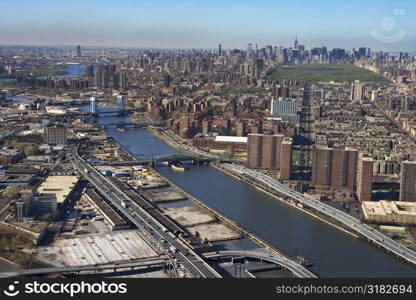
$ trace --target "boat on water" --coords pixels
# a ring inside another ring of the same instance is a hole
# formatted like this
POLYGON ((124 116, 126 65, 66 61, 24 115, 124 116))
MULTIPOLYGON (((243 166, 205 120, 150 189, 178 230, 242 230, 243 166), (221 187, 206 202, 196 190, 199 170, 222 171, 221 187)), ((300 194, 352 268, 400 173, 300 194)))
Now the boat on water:
POLYGON ((118 126, 117 125, 116 130, 120 132, 125 132, 126 130, 127 129, 123 126, 118 126))
POLYGON ((176 163, 171 163, 170 165, 173 170, 178 171, 184 171, 188 169, 189 169, 189 167, 184 165, 185 164, 178 162, 174 162, 176 163))

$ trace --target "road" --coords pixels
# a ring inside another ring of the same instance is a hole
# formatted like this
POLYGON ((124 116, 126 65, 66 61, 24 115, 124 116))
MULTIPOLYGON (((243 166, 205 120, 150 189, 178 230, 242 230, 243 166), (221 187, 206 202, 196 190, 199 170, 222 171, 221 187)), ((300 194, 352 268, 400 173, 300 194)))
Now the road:
POLYGON ((78 146, 72 145, 68 147, 68 157, 71 162, 78 170, 103 196, 138 228, 147 235, 145 236, 153 241, 172 261, 179 276, 182 277, 186 275, 196 278, 215 278, 222 277, 197 254, 188 247, 172 233, 132 200, 114 185, 111 181, 80 157, 77 152, 78 146))
POLYGON ((117 263, 97 265, 81 266, 59 267, 38 268, 34 269, 28 269, 12 271, 4 272, 0 272, 0 278, 10 278, 26 276, 37 276, 51 274, 57 274, 78 272, 95 271, 122 269, 124 272, 126 268, 131 270, 135 268, 144 267, 157 266, 166 264, 169 261, 166 259, 158 258, 156 259, 152 259, 135 262, 123 263, 117 263))
POLYGON ((222 164, 229 170, 240 174, 244 177, 248 176, 252 179, 269 187, 284 195, 318 211, 336 220, 367 238, 367 239, 404 259, 412 264, 416 264, 416 252, 403 246, 367 225, 361 221, 350 215, 334 208, 319 201, 306 197, 284 185, 276 180, 264 174, 238 165, 230 164, 222 164))
MULTIPOLYGON (((412 264, 416 264, 416 252, 400 244, 381 233, 375 230, 358 219, 342 211, 325 204, 319 201, 306 197, 301 194, 266 175, 251 169, 235 164, 230 164, 226 163, 221 165, 233 172, 240 173, 243 177, 248 176, 258 182, 264 184, 269 187, 284 195, 318 211, 338 221, 354 231, 367 238, 367 239, 404 259, 412 264)), ((174 143, 180 148, 185 148, 186 152, 198 154, 202 156, 213 158, 220 158, 217 156, 206 152, 195 148, 195 147, 179 144, 175 140, 167 131, 160 131, 158 133, 163 135, 173 143, 174 143)))
POLYGON ((262 248, 260 251, 220 251, 216 253, 208 253, 204 256, 208 258, 225 257, 237 257, 254 258, 263 261, 267 261, 283 267, 291 271, 296 277, 301 278, 317 278, 317 276, 307 269, 298 263, 294 261, 270 252, 266 254, 266 250, 262 248))

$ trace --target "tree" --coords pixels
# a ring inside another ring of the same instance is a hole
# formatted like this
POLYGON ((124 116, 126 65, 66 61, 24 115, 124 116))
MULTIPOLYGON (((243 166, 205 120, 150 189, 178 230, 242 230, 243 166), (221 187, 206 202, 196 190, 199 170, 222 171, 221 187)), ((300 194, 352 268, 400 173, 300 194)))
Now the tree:
POLYGON ((4 194, 5 194, 5 197, 9 199, 17 199, 19 197, 20 189, 18 186, 12 185, 10 186, 8 186, 4 194))
POLYGON ((27 156, 31 156, 36 154, 37 152, 38 154, 38 147, 31 145, 26 147, 25 147, 24 151, 26 155, 27 156))
POLYGON ((232 146, 231 145, 227 145, 226 150, 225 148, 225 153, 224 153, 226 157, 231 158, 234 156, 234 150, 232 146))

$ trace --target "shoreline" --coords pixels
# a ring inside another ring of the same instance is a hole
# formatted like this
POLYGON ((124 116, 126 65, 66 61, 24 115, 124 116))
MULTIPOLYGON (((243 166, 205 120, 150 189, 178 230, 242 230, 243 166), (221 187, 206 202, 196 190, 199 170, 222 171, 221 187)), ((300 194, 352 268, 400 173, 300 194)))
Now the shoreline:
MULTIPOLYGON (((344 228, 343 228, 329 220, 326 219, 320 216, 288 202, 282 199, 278 196, 268 191, 261 187, 249 182, 245 181, 244 182, 257 189, 282 202, 292 207, 325 223, 355 238, 360 238, 358 235, 344 228)), ((164 142, 173 148, 179 151, 184 152, 184 151, 175 145, 175 144, 156 133, 154 129, 151 129, 152 135, 164 142)), ((242 182, 242 179, 236 175, 219 167, 212 163, 211 166, 236 179, 242 182)))

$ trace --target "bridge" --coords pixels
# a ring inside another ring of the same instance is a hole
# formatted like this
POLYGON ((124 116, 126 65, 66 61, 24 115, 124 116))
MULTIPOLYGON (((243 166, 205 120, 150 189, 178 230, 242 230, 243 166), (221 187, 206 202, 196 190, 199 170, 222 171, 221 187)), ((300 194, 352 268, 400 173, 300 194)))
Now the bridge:
POLYGON ((313 273, 304 267, 300 264, 294 261, 278 255, 272 252, 268 252, 265 248, 256 249, 245 251, 219 251, 205 254, 204 256, 210 259, 214 258, 233 257, 237 257, 250 258, 275 264, 292 272, 296 277, 303 278, 317 278, 317 276, 313 273))
MULTIPOLYGON (((217 161, 218 159, 203 157, 196 155, 191 155, 180 153, 175 153, 166 155, 157 156, 151 159, 142 159, 130 161, 123 161, 105 162, 101 165, 112 166, 129 166, 146 165, 151 164, 155 165, 156 163, 169 162, 180 162, 191 161, 197 164, 201 164, 208 163, 212 161, 217 161)), ((230 162, 227 160, 220 160, 223 162, 230 162)))
POLYGON ((165 258, 153 258, 134 262, 120 263, 102 264, 82 266, 56 267, 52 267, 31 269, 17 270, 6 272, 0 272, 0 278, 28 277, 29 276, 39 276, 51 274, 66 274, 70 273, 73 274, 77 274, 85 272, 100 272, 109 270, 114 272, 127 270, 132 271, 136 270, 140 268, 163 267, 169 265, 169 260, 165 258))
POLYGON ((142 122, 138 123, 132 122, 126 122, 118 121, 120 122, 116 122, 110 123, 112 122, 102 124, 101 127, 104 127, 102 128, 106 129, 110 127, 115 127, 134 128, 155 127, 159 127, 164 126, 164 124, 160 122, 142 122))
POLYGON ((110 180, 78 155, 78 145, 70 145, 67 150, 67 156, 70 161, 77 169, 79 173, 95 187, 106 200, 110 202, 112 206, 135 225, 144 238, 148 240, 157 247, 170 259, 178 275, 185 273, 190 277, 213 278, 219 278, 221 277, 210 265, 205 262, 201 256, 196 253, 186 245, 156 219, 143 208, 136 203, 110 180), (179 260, 181 263, 174 263, 179 260))
MULTIPOLYGON (((105 271, 115 272, 121 272, 143 270, 156 267, 163 268, 170 268, 170 261, 166 258, 153 258, 130 262, 126 262, 80 266, 49 267, 9 271, 0 273, 0 278, 11 278, 20 277, 41 276, 55 274, 75 274, 79 275, 85 273, 89 273, 94 272, 94 274, 101 273, 105 271)), ((240 257, 259 260, 263 262, 268 262, 279 266, 292 272, 296 277, 303 278, 316 278, 317 276, 296 262, 266 251, 264 248, 261 248, 248 251, 221 251, 206 253, 204 256, 206 259, 240 257)))
POLYGON ((352 216, 342 211, 316 200, 306 197, 302 194, 293 190, 267 175, 261 173, 235 164, 225 164, 222 166, 234 173, 238 174, 243 178, 249 178, 257 183, 260 183, 277 192, 282 195, 285 200, 292 200, 320 212, 337 221, 356 232, 378 246, 394 254, 412 264, 416 264, 416 252, 402 245, 378 231, 352 216))

